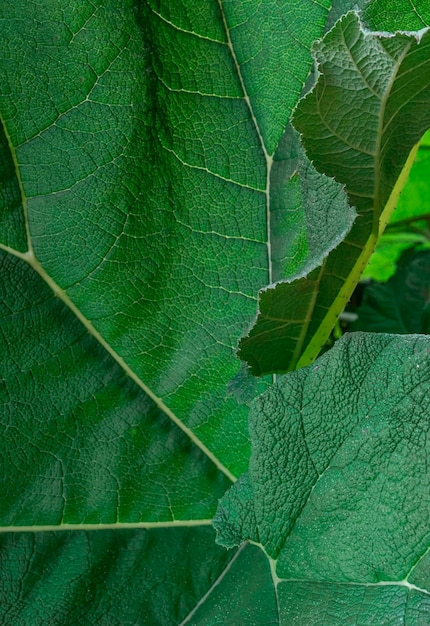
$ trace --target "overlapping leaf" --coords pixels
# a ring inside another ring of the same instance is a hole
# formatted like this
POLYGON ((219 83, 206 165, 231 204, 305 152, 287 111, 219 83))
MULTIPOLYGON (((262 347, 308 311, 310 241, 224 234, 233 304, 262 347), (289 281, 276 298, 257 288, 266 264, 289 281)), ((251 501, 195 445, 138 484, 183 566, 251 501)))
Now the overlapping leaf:
POLYGON ((132 530, 121 529, 92 532, 74 531, 3 534, 0 540, 0 552, 2 572, 2 586, 0 610, 0 620, 5 624, 41 626, 48 623, 65 625, 80 624, 150 624, 156 626, 176 626, 190 614, 211 585, 215 585, 219 577, 231 562, 234 567, 235 555, 215 546, 212 528, 132 530), (166 580, 169 588, 166 594, 166 580))
POLYGON ((350 203, 357 208, 358 217, 352 230, 341 244, 309 275, 294 282, 282 282, 260 293, 258 318, 250 333, 241 341, 240 356, 248 362, 255 374, 286 370, 311 362, 315 358, 353 290, 395 203, 410 166, 410 152, 430 124, 430 34, 426 31, 418 34, 376 35, 363 32, 356 14, 350 13, 337 23, 315 50, 321 74, 315 87, 300 103, 294 115, 294 123, 300 132, 308 155, 316 168, 345 185, 350 203))
MULTIPOLYGON (((143 389, 164 405, 235 474, 245 468, 249 449, 246 432, 247 405, 226 390, 232 388, 240 367, 235 356, 237 341, 254 315, 257 290, 270 281, 267 229, 267 183, 270 154, 282 134, 311 64, 309 45, 323 30, 327 12, 320 3, 310 2, 304 18, 303 7, 275 8, 268 19, 252 2, 241 8, 235 3, 145 3, 135 12, 131 0, 92 3, 82 0, 71 9, 61 2, 51 3, 40 20, 25 1, 2 9, 2 80, 1 113, 12 154, 8 159, 16 165, 24 206, 32 255, 27 258, 58 286, 58 295, 70 299, 89 330, 101 337, 115 358, 123 360, 143 389), (279 62, 290 70, 280 75, 279 62)), ((258 391, 250 381, 250 396, 258 391)))
POLYGON ((338 626, 347 616, 351 623, 395 623, 417 623, 428 614, 430 599, 429 553, 430 493, 428 466, 430 420, 428 406, 430 387, 430 339, 426 336, 353 333, 344 337, 314 364, 283 377, 255 402, 250 422, 253 448, 249 470, 222 499, 215 523, 221 544, 232 546, 247 538, 260 544, 273 559, 274 579, 283 623, 292 623, 293 618, 308 624, 329 623, 338 626), (333 609, 330 604, 337 593, 341 596, 333 609), (366 608, 358 607, 356 602, 365 602, 366 608))
POLYGON ((397 30, 418 30, 428 27, 430 23, 430 8, 426 0, 374 0, 364 9, 363 16, 366 21, 373 29, 382 30, 389 32, 393 32, 397 30))

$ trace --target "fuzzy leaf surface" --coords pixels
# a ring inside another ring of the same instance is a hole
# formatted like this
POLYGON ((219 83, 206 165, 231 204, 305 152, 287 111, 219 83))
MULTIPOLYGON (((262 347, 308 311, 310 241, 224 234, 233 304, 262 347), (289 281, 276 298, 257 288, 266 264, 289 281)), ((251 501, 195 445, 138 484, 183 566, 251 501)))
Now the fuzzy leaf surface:
POLYGON ((247 336, 240 341, 240 356, 249 363, 254 374, 259 375, 275 371, 286 371, 311 362, 317 355, 354 288, 396 203, 398 195, 405 182, 411 164, 410 153, 430 124, 430 33, 386 35, 365 33, 355 13, 351 12, 341 19, 314 49, 321 73, 314 88, 299 104, 294 114, 293 123, 300 132, 307 154, 316 168, 345 186, 350 204, 356 208, 358 216, 352 229, 345 238, 324 260, 322 264, 307 275, 294 281, 282 281, 260 293, 258 320, 247 336))
POLYGON ((274 582, 283 623, 287 624, 302 619, 302 624, 383 623, 413 624, 413 614, 422 619, 428 610, 430 597, 429 555, 430 489, 427 466, 430 449, 429 445, 430 339, 426 336, 354 333, 346 335, 312 365, 282 377, 254 403, 250 421, 252 452, 249 470, 222 498, 214 523, 221 544, 231 547, 247 539, 261 545, 273 560, 274 582), (332 599, 339 596, 339 600, 332 608, 332 599))

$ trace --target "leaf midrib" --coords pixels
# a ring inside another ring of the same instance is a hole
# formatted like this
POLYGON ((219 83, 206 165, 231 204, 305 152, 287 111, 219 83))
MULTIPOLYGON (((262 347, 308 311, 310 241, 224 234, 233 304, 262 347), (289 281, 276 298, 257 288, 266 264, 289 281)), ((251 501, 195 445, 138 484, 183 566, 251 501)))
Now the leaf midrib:
POLYGON ((212 525, 212 519, 192 519, 188 520, 177 520, 161 522, 124 522, 102 523, 71 523, 28 525, 24 525, 4 526, 0 527, 0 533, 8 533, 29 532, 33 533, 55 531, 98 531, 109 530, 142 529, 179 528, 206 526, 212 525))
POLYGON ((266 206, 266 237, 268 268, 268 285, 273 284, 273 268, 271 244, 271 219, 270 186, 271 170, 273 163, 273 156, 268 153, 261 130, 256 117, 246 86, 236 54, 230 34, 230 32, 222 3, 222 0, 218 0, 218 3, 227 39, 227 42, 243 93, 243 97, 247 106, 265 158, 266 164, 266 185, 264 190, 266 206))
POLYGON ((393 580, 381 581, 373 583, 372 582, 348 581, 344 581, 313 579, 279 578, 277 577, 275 584, 277 585, 283 583, 299 583, 327 585, 351 586, 374 587, 395 586, 407 588, 409 590, 414 590, 430 596, 430 591, 408 582, 407 577, 401 580, 393 580))

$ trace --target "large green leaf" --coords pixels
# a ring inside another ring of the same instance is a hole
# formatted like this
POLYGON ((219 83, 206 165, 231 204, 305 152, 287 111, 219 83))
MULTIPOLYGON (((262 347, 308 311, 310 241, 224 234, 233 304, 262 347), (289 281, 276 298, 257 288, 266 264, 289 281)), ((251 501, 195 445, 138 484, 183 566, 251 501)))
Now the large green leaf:
POLYGON ((425 624, 430 607, 430 572, 429 565, 430 531, 430 489, 428 473, 430 418, 428 408, 430 385, 430 339, 426 336, 353 333, 344 337, 312 365, 282 377, 254 403, 250 421, 252 449, 249 471, 223 497, 215 522, 221 544, 232 546, 248 539, 261 545, 269 556, 282 623, 319 624, 425 624))
POLYGON ((327 20, 326 27, 327 30, 331 29, 340 18, 350 10, 361 11, 365 8, 368 3, 368 0, 334 0, 327 20))
POLYGON ((273 586, 273 563, 257 548, 247 544, 230 553, 216 545, 209 524, 219 497, 249 462, 248 404, 268 383, 254 380, 235 358, 236 341, 251 323, 259 288, 290 275, 292 266, 285 262, 285 232, 295 220, 290 211, 298 197, 300 210, 292 231, 299 242, 294 271, 304 271, 341 238, 353 216, 338 185, 314 171, 285 127, 311 67, 310 44, 325 30, 329 0, 294 2, 126 0, 53 0, 42 7, 20 0, 0 5, 1 228, 0 237, 0 401, 2 492, 0 497, 1 551, 0 617, 4 624, 208 624, 276 624, 290 619, 273 586), (331 215, 326 241, 311 236, 316 225, 300 211, 316 203, 310 183, 330 192, 326 211, 338 199, 344 222, 331 215))
MULTIPOLYGON (((309 2, 305 19, 302 7, 277 8, 274 2, 268 21, 257 3, 175 3, 145 3, 136 11, 131 0, 92 3, 82 0, 71 8, 60 0, 49 4, 40 20, 26 1, 1 8, 2 42, 0 109, 11 152, 4 162, 14 163, 26 221, 29 253, 24 256, 132 377, 176 421, 190 430, 233 474, 245 469, 249 449, 246 432, 247 406, 225 387, 234 389, 239 367, 235 354, 237 340, 253 319, 258 289, 270 282, 271 265, 268 211, 271 158, 311 66, 310 44, 323 30, 327 12, 320 3, 309 2), (291 69, 280 76, 279 63, 291 69), (284 27, 274 29, 277 20, 284 27)), ((7 239, 2 240, 10 253, 23 252, 7 239)))
POLYGON ((288 370, 311 362, 317 355, 354 288, 394 207, 412 161, 410 152, 430 125, 430 33, 388 35, 363 32, 356 14, 348 13, 314 49, 321 74, 315 87, 299 104, 294 115, 294 124, 301 133, 305 148, 315 167, 345 185, 350 204, 356 207, 358 216, 351 231, 340 245, 333 250, 321 265, 304 277, 279 283, 260 293, 258 318, 250 333, 241 341, 240 356, 248 362, 255 374, 288 370))
POLYGON ((213 528, 177 529, 80 531, 52 533, 16 533, 3 536, 0 540, 0 555, 2 566, 2 587, 0 609, 0 623, 21 626, 43 626, 48 623, 69 626, 80 624, 173 626, 188 624, 192 626, 211 626, 237 623, 246 626, 277 623, 277 607, 268 560, 258 548, 246 545, 237 551, 227 552, 215 544, 213 528), (251 574, 244 578, 244 570, 251 574))
POLYGON ((2 585, 0 609, 0 622, 5 625, 26 626, 93 624, 114 625, 137 624, 156 626, 176 626, 192 612, 210 585, 216 584, 218 577, 238 558, 232 552, 228 553, 214 544, 213 530, 209 528, 185 529, 176 529, 80 531, 4 534, 0 540, 0 554, 2 570, 2 585), (169 594, 164 588, 169 580, 169 594))
POLYGON ((0 251, 0 293, 2 305, 0 320, 0 370, 2 374, 0 393, 1 454, 4 484, 0 497, 0 526, 8 527, 62 526, 66 524, 107 524, 165 522, 173 524, 180 520, 210 520, 219 497, 231 482, 187 435, 144 393, 27 264, 13 256, 0 251))
MULTIPOLYGON (((430 133, 427 133, 423 138, 408 180, 401 195, 395 211, 392 215, 388 229, 381 238, 363 274, 364 278, 370 278, 380 281, 386 281, 395 273, 396 263, 399 259, 402 252, 411 247, 427 248, 429 244, 428 234, 425 232, 426 222, 421 223, 416 219, 423 214, 427 219, 430 214, 429 198, 430 194, 430 133)), ((417 30, 430 26, 430 8, 426 0, 393 0, 374 0, 366 8, 364 12, 364 18, 371 28, 378 30, 390 31, 410 29, 417 30)))
POLYGON ((1 608, 3 621, 46 623, 174 623, 203 614, 219 619, 219 606, 241 624, 275 611, 270 579, 269 594, 260 581, 269 575, 267 562, 263 559, 248 593, 261 593, 262 601, 254 607, 242 581, 243 593, 234 605, 229 584, 212 586, 217 579, 238 581, 256 552, 248 546, 236 558, 214 545, 208 525, 223 492, 248 465, 248 403, 268 385, 251 377, 235 356, 237 342, 254 317, 258 290, 272 280, 275 257, 282 278, 283 197, 288 159, 272 160, 292 112, 312 65, 310 43, 324 31, 330 1, 248 3, 200 1, 52 0, 41 8, 24 0, 0 4, 0 116, 1 120, 0 273, 0 404, 2 479, 0 518, 3 536, 1 608), (271 224, 275 207, 282 219, 271 224), (161 546, 148 552, 147 541, 161 546), (280 183, 271 185, 273 169, 280 183))

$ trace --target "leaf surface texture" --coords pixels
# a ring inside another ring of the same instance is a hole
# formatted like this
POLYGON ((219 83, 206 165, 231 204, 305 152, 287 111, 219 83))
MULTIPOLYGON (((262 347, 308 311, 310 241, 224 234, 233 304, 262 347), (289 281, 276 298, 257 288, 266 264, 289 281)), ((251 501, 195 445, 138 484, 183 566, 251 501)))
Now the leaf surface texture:
MULTIPOLYGON (((320 75, 314 89, 299 102, 293 117, 294 124, 301 134, 306 151, 315 168, 345 186, 350 205, 356 208, 358 215, 351 230, 339 245, 327 253, 322 263, 304 277, 283 281, 261 292, 256 323, 240 343, 240 357, 247 361, 256 375, 277 371, 285 371, 308 364, 316 357, 348 300, 394 207, 411 165, 410 153, 430 124, 430 35, 427 31, 416 34, 399 34, 392 36, 364 32, 355 13, 351 12, 342 18, 315 48, 320 75)), ((318 213, 314 211, 311 219, 318 224, 318 213)))

